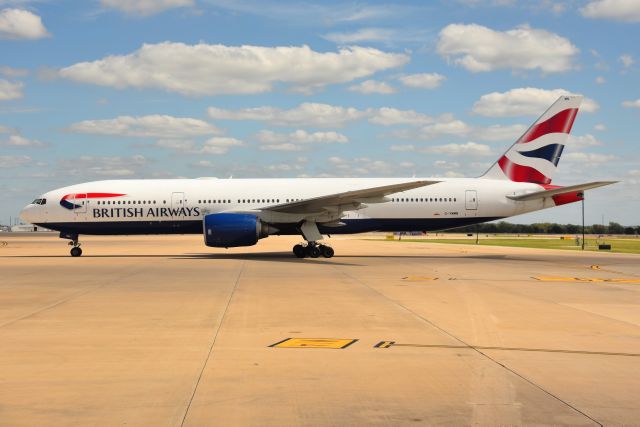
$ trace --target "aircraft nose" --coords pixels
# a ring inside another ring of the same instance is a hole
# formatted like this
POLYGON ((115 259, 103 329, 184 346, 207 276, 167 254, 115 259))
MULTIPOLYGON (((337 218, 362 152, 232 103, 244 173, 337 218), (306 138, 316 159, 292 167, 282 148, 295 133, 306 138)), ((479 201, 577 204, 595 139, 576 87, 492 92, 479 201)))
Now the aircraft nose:
POLYGON ((27 205, 21 210, 20 215, 19 215, 22 220, 27 223, 32 223, 33 217, 33 206, 31 205, 27 205))

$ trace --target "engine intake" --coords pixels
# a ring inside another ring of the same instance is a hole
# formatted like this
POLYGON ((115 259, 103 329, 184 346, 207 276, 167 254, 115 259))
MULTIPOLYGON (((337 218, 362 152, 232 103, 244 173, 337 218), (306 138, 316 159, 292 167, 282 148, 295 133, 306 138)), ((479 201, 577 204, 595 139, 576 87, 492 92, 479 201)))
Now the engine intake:
POLYGON ((203 228, 205 244, 211 247, 223 247, 227 248, 231 247, 250 246, 255 245, 259 239, 266 237, 270 234, 274 234, 278 230, 263 222, 256 216, 251 214, 233 213, 218 213, 206 215, 203 220, 203 228))

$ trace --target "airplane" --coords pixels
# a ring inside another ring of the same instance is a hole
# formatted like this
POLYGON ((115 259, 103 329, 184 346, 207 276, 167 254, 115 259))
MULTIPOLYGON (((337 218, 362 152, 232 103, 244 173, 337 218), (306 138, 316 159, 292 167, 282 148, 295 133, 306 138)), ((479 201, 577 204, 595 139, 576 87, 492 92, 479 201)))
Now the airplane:
POLYGON ((24 221, 59 232, 60 237, 70 240, 72 257, 82 256, 79 235, 196 234, 202 234, 206 246, 221 248, 251 246, 271 235, 301 235, 305 242, 293 246, 293 254, 300 258, 333 257, 334 249, 322 242, 324 235, 372 232, 436 231, 496 220, 583 200, 585 190, 612 184, 618 181, 600 181, 568 186, 552 186, 551 182, 581 103, 582 96, 562 96, 481 176, 477 178, 309 178, 275 179, 218 179, 214 178, 111 180, 89 182, 52 190, 40 196, 22 210, 20 216, 24 221))

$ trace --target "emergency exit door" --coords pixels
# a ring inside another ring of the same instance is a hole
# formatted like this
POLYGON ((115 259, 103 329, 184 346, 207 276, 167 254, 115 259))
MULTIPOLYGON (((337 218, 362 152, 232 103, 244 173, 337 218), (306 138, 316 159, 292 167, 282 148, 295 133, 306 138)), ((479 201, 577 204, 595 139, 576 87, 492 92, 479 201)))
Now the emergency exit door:
POLYGON ((466 190, 465 195, 465 204, 466 212, 467 216, 475 216, 478 208, 478 204, 477 191, 475 190, 466 190))

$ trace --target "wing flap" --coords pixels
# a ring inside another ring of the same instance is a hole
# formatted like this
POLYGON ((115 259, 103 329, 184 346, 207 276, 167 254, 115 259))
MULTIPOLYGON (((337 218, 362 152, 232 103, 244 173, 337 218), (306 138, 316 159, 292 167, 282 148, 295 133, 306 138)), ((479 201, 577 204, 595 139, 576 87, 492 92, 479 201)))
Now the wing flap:
POLYGON ((517 201, 528 201, 548 197, 592 189, 616 183, 619 181, 599 181, 557 188, 517 195, 506 195, 507 198, 517 201))

